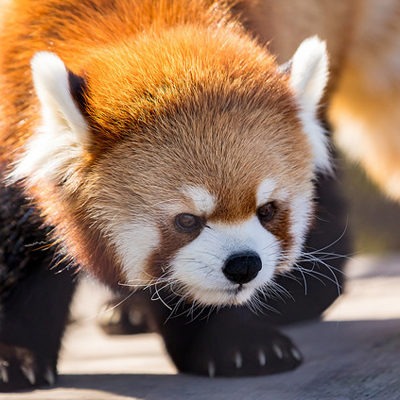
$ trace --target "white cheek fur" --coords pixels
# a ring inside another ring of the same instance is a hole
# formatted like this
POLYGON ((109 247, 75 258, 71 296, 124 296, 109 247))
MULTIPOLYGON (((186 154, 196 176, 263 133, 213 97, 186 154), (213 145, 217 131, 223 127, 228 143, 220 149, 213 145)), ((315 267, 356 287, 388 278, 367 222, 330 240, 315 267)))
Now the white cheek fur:
POLYGON ((228 304, 234 302, 246 302, 257 289, 270 282, 273 275, 280 256, 280 243, 273 235, 262 227, 255 216, 244 222, 239 224, 209 224, 209 228, 205 228, 198 238, 179 250, 171 262, 172 276, 184 286, 190 296, 200 302, 207 304, 228 304), (233 292, 237 286, 227 280, 222 271, 225 262, 230 255, 245 251, 255 251, 260 257, 262 261, 262 269, 254 279, 245 285, 245 289, 236 296, 233 292))
POLYGON ((151 254, 160 244, 160 237, 159 232, 156 226, 141 221, 139 222, 125 223, 114 229, 113 236, 114 245, 116 246, 117 252, 122 262, 123 268, 128 284, 142 283, 153 278, 149 276, 144 276, 145 264, 151 254))
POLYGON ((291 247, 290 251, 286 256, 286 263, 287 267, 291 267, 292 265, 300 255, 301 251, 308 229, 312 212, 312 202, 309 195, 303 194, 294 198, 291 203, 291 226, 290 231, 293 239, 293 243, 291 247))

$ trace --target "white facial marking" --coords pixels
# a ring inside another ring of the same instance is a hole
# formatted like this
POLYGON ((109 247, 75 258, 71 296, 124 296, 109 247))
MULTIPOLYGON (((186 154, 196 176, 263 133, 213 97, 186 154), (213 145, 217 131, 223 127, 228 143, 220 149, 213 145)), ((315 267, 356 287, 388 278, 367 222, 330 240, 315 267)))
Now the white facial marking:
POLYGON ((42 121, 35 133, 27 143, 24 153, 10 177, 14 181, 24 178, 29 178, 29 182, 36 183, 41 180, 51 180, 60 181, 73 174, 77 164, 81 161, 84 146, 88 138, 88 129, 86 121, 75 103, 70 92, 68 74, 66 67, 59 57, 52 53, 46 52, 40 52, 35 55, 31 63, 34 87, 41 105, 42 121))
POLYGON ((319 170, 330 171, 331 167, 329 154, 327 137, 323 128, 318 121, 317 116, 318 105, 321 99, 328 80, 328 58, 326 48, 326 44, 315 36, 304 40, 300 45, 292 58, 290 74, 290 84, 295 94, 300 110, 299 115, 303 128, 309 139, 313 152, 315 169, 319 170))
POLYGON ((171 262, 172 277, 185 286, 189 295, 199 302, 206 304, 240 304, 250 299, 256 289, 270 282, 279 259, 281 249, 278 239, 272 234, 262 227, 257 217, 255 216, 243 222, 238 224, 209 223, 199 236, 193 241, 179 250, 171 262), (226 261, 232 254, 250 251, 258 254, 262 262, 262 268, 254 279, 246 284, 238 291, 238 285, 228 280, 223 273, 223 267, 226 261))
POLYGON ((275 180, 271 178, 267 178, 261 182, 257 191, 257 207, 263 205, 269 201, 274 199, 270 199, 273 192, 276 187, 276 182, 275 180))
POLYGON ((134 285, 144 281, 143 280, 149 280, 153 277, 147 276, 143 276, 144 267, 147 260, 151 253, 159 246, 160 240, 160 236, 157 227, 143 221, 139 222, 125 223, 114 229, 113 237, 117 252, 122 261, 123 268, 127 279, 127 283, 134 285))
POLYGON ((288 266, 291 266, 299 256, 303 245, 308 228, 311 216, 312 210, 312 203, 310 199, 310 195, 302 194, 295 197, 291 202, 291 208, 290 221, 291 219, 290 231, 293 241, 290 251, 287 255, 288 266))
POLYGON ((193 201, 194 204, 198 213, 199 214, 203 214, 210 215, 214 211, 216 204, 215 198, 204 188, 196 186, 190 186, 188 185, 183 187, 182 192, 183 194, 193 201))

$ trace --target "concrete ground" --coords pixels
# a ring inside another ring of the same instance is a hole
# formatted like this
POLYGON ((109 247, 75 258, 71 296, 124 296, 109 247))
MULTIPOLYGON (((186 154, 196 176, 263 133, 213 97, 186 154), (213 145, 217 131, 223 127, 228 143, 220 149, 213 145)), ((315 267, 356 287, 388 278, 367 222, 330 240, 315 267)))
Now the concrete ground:
POLYGON ((160 339, 154 334, 146 335, 110 337, 104 335, 94 324, 99 303, 104 299, 104 293, 87 284, 82 289, 74 305, 86 303, 84 315, 81 307, 74 312, 79 321, 71 326, 66 336, 62 358, 59 367, 61 376, 55 388, 27 393, 0 395, 0 399, 37 400, 119 400, 134 399, 167 400, 173 399, 206 400, 220 399, 239 400, 265 399, 276 400, 354 400, 364 399, 385 400, 400 400, 400 255, 382 257, 359 257, 351 261, 347 273, 349 280, 346 293, 326 314, 323 321, 294 326, 285 330, 299 346, 305 357, 305 363, 295 371, 278 375, 253 378, 227 379, 212 379, 190 376, 178 375, 164 352, 160 339))

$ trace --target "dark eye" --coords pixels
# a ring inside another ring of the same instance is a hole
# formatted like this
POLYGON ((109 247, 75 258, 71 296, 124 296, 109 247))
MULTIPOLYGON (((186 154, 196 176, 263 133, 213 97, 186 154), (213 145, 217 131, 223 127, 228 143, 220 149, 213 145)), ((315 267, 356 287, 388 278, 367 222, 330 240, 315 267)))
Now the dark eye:
POLYGON ((265 224, 271 221, 275 216, 277 211, 277 207, 276 203, 273 201, 265 204, 261 206, 257 209, 257 215, 259 219, 261 224, 265 224))
POLYGON ((185 213, 184 213, 177 215, 175 218, 175 226, 177 230, 181 232, 188 233, 194 232, 199 230, 203 227, 204 223, 203 218, 191 214, 185 213))

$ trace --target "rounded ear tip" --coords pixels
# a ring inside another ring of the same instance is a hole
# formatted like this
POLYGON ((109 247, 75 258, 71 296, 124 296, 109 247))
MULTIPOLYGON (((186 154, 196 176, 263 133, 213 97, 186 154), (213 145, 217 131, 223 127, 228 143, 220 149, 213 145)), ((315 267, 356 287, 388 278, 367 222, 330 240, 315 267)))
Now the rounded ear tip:
POLYGON ((55 53, 47 51, 39 51, 34 54, 31 60, 31 64, 36 64, 42 60, 45 59, 54 59, 59 58, 55 53))
POLYGON ((306 43, 311 44, 315 46, 326 47, 326 41, 322 39, 317 35, 314 35, 303 40, 301 44, 306 43))
POLYGON ((305 51, 309 53, 318 54, 319 53, 321 57, 327 57, 327 48, 326 41, 322 40, 317 36, 313 36, 303 40, 300 44, 296 52, 297 53, 301 53, 305 52, 305 51))
POLYGON ((54 70, 66 70, 65 66, 62 60, 54 53, 46 51, 40 51, 35 54, 32 58, 30 64, 31 64, 31 68, 34 74, 38 73, 39 74, 43 73, 49 69, 54 70))
POLYGON ((317 36, 313 36, 302 41, 292 58, 291 79, 292 87, 294 88, 298 96, 302 97, 304 93, 311 90, 311 94, 314 99, 311 103, 314 105, 318 103, 328 80, 329 64, 326 42, 322 40, 317 36))

